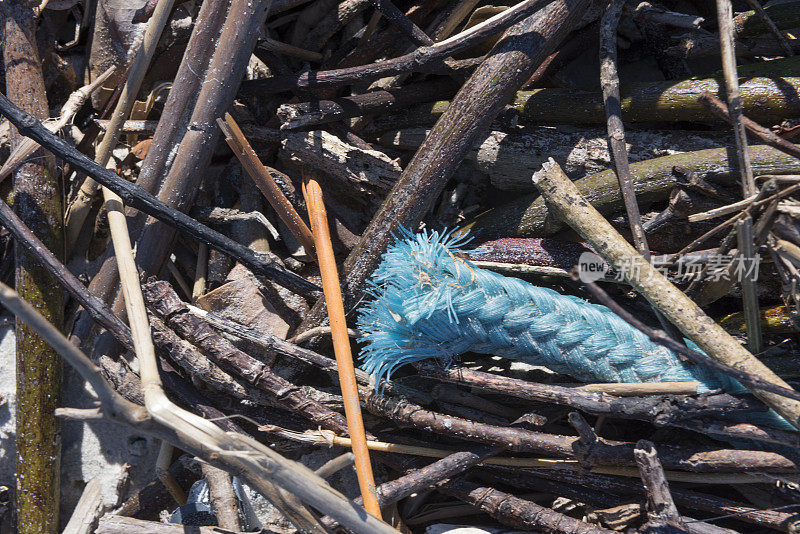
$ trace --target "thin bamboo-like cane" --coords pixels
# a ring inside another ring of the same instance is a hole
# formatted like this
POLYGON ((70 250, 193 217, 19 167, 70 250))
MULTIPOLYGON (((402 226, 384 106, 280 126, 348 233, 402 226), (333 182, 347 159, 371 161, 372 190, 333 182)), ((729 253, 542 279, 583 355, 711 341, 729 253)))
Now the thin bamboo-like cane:
POLYGON ((244 168, 281 219, 304 248, 307 254, 313 258, 314 254, 314 240, 311 231, 274 181, 265 167, 261 162, 232 116, 227 112, 224 121, 218 118, 217 122, 225 136, 226 141, 244 168))
POLYGON ((322 191, 318 183, 311 177, 304 173, 303 191, 311 223, 322 280, 322 284, 330 322, 335 354, 349 432, 352 439, 352 450, 356 458, 355 464, 359 485, 366 510, 377 517, 382 517, 375 492, 375 485, 363 422, 351 349, 347 328, 338 273, 329 231, 322 191))

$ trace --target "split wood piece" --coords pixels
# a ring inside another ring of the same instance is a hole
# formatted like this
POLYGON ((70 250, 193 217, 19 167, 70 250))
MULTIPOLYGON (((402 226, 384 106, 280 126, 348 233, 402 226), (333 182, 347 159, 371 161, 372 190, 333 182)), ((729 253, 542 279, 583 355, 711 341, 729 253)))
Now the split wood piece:
MULTIPOLYGON (((66 102, 62 105, 59 116, 54 122, 47 124, 48 128, 55 133, 60 132, 74 117, 93 93, 99 89, 105 81, 115 73, 117 67, 111 67, 94 81, 71 93, 66 102)), ((0 170, 0 183, 8 176, 40 146, 33 139, 26 138, 20 145, 7 159, 0 170)))
POLYGON ((209 464, 202 463, 201 468, 204 477, 208 485, 210 502, 216 516, 219 528, 235 531, 241 530, 238 501, 234 491, 232 479, 230 474, 209 464))
POLYGON ((392 24, 406 36, 415 44, 419 46, 430 46, 434 45, 433 40, 429 37, 400 10, 389 0, 370 0, 370 3, 392 24))
MULTIPOLYGON (((30 325, 18 319, 15 324, 16 395, 15 422, 16 469, 13 475, 16 482, 15 505, 18 533, 25 534, 57 532, 59 516, 60 472, 59 467, 61 452, 59 426, 53 412, 61 403, 62 363, 56 354, 30 325)), ((0 31, 3 35, 3 63, 8 97, 37 118, 46 120, 49 114, 41 57, 37 48, 36 20, 30 3, 23 0, 10 0, 0 4, 0 31)), ((14 172, 11 196, 16 214, 35 230, 47 249, 63 255, 64 240, 62 194, 58 171, 53 157, 42 150, 38 150, 14 172)), ((55 283, 51 275, 20 244, 14 243, 14 283, 19 292, 34 305, 58 328, 64 328, 64 300, 62 291, 53 290, 55 283)), ((9 137, 12 153, 24 145, 24 133, 10 130, 9 137)))
MULTIPOLYGON (((671 190, 681 183, 681 175, 694 175, 712 180, 717 183, 734 183, 737 178, 736 168, 729 166, 728 150, 721 148, 671 155, 631 164, 631 168, 636 193, 640 202, 654 202, 667 199, 671 190), (676 170, 681 172, 676 176, 676 170)), ((481 240, 502 237, 541 237, 554 234, 564 229, 568 225, 551 215, 543 197, 537 194, 530 194, 507 203, 480 216, 463 227, 476 233, 481 240)), ((621 210, 623 205, 615 174, 610 170, 576 180, 575 185, 583 196, 601 213, 608 214, 621 210)), ((797 174, 800 169, 800 160, 763 145, 749 147, 755 174, 797 174)))
MULTIPOLYGON (((745 116, 742 116, 741 119, 744 126, 752 135, 765 144, 773 147, 795 157, 800 158, 800 146, 794 144, 745 116)), ((733 125, 734 119, 723 102, 711 93, 705 92, 699 96, 699 101, 714 113, 718 117, 733 125)))
POLYGON ((195 278, 192 289, 192 300, 195 301, 206 293, 206 281, 208 273, 208 263, 209 255, 208 246, 204 243, 199 243, 195 269, 195 278))
POLYGON ((662 528, 666 526, 672 526, 681 529, 685 528, 670 492, 668 483, 654 447, 653 443, 645 440, 639 440, 633 453, 640 472, 642 481, 647 497, 648 524, 656 528, 662 528))
MULTIPOLYGON (((427 213, 463 158, 480 135, 505 107, 516 91, 571 30, 589 4, 588 0, 556 0, 509 29, 453 99, 453 104, 437 123, 431 133, 407 166, 345 262, 344 267, 344 285, 345 308, 349 310, 361 299, 367 280, 379 263, 382 255, 395 232, 401 227, 414 228, 427 213)), ((319 300, 298 330, 302 331, 319 325, 324 319, 324 302, 319 300)))
MULTIPOLYGON (((585 239, 616 269, 630 261, 642 270, 632 274, 627 268, 622 274, 634 288, 712 358, 724 364, 785 388, 789 386, 743 347, 691 300, 639 255, 580 193, 573 183, 566 177, 556 163, 551 160, 540 173, 534 175, 534 182, 556 216, 565 221, 585 239)), ((800 426, 800 401, 792 400, 782 396, 755 389, 753 393, 796 427, 800 426)))
MULTIPOLYGON (((579 438, 526 430, 521 428, 496 426, 431 411, 403 399, 396 399, 372 393, 362 399, 367 409, 375 415, 390 419, 401 428, 408 427, 433 433, 439 436, 460 439, 504 447, 512 451, 537 453, 554 457, 575 458, 579 453, 598 466, 633 466, 633 443, 608 440, 599 437, 589 453, 575 451, 579 438)), ((709 450, 690 447, 659 445, 658 452, 663 464, 671 469, 708 473, 734 472, 739 473, 761 470, 776 472, 795 472, 799 465, 791 459, 775 452, 714 449, 709 450)))
POLYGON ((456 89, 452 80, 435 80, 437 81, 422 82, 399 88, 391 88, 328 100, 313 100, 308 102, 281 104, 276 113, 282 122, 280 130, 290 130, 338 121, 375 113, 382 113, 404 108, 417 103, 451 97, 456 89))
POLYGON ((349 433, 352 440, 352 450, 356 458, 355 467, 362 498, 366 510, 380 519, 381 512, 375 492, 375 485, 360 405, 359 396, 345 314, 336 262, 330 237, 322 190, 317 181, 308 174, 304 174, 303 191, 313 231, 325 299, 329 317, 339 378, 349 433))
MULTIPOLYGON (((293 493, 322 512, 333 516, 346 527, 360 534, 394 534, 394 529, 370 515, 366 515, 307 468, 287 460, 266 446, 246 436, 229 434, 211 423, 182 409, 167 399, 158 379, 158 368, 152 351, 139 350, 142 387, 145 397, 146 408, 131 403, 120 396, 102 376, 99 368, 13 290, 0 284, 0 302, 34 329, 88 381, 100 400, 102 413, 110 420, 163 440, 218 467, 241 474, 247 483, 263 494, 267 491, 263 483, 268 480, 293 493)), ((325 532, 321 528, 313 532, 325 532)))
MULTIPOLYGON (((95 151, 95 161, 103 167, 108 162, 120 136, 120 129, 126 119, 128 119, 145 76, 156 50, 160 37, 170 15, 174 0, 159 0, 152 17, 147 24, 142 41, 137 50, 123 87, 104 135, 95 151)), ((74 200, 68 207, 64 216, 66 231, 66 249, 69 253, 78 239, 93 202, 102 185, 88 175, 80 187, 74 200)))
MULTIPOLYGON (((426 466, 411 470, 401 477, 392 481, 382 484, 376 489, 376 493, 380 507, 386 507, 413 494, 429 489, 444 480, 460 474, 477 465, 486 459, 502 451, 501 447, 482 447, 472 451, 455 452, 426 466)), ((333 532, 339 525, 328 518, 322 518, 323 523, 333 532)))
MULTIPOLYGON (((550 156, 558 162, 570 178, 578 179, 607 170, 611 167, 612 157, 609 150, 606 131, 596 128, 577 129, 573 131, 562 131, 556 128, 542 127, 523 133, 507 133, 495 130, 481 135, 465 156, 482 172, 488 175, 493 186, 503 190, 520 191, 536 191, 529 178, 550 156)), ((728 139, 729 135, 706 132, 701 135, 691 131, 671 130, 636 130, 626 132, 629 159, 634 163, 671 154, 717 148, 728 139)), ((381 145, 407 150, 417 150, 431 130, 420 127, 385 132, 378 138, 381 145)))
POLYGON ((481 24, 429 47, 421 47, 412 52, 396 58, 377 63, 373 63, 350 68, 306 72, 296 75, 280 76, 243 83, 242 88, 246 93, 261 94, 300 89, 314 89, 349 84, 355 82, 368 82, 389 76, 411 71, 427 71, 439 67, 444 59, 492 37, 516 24, 544 7, 543 0, 527 0, 495 16, 481 24))
POLYGON ((382 152, 377 150, 358 148, 323 130, 315 130, 307 132, 287 133, 282 143, 282 148, 291 155, 293 160, 302 165, 334 177, 350 188, 361 193, 373 194, 378 193, 381 197, 393 188, 402 174, 402 169, 398 163, 382 152))
POLYGON ((553 385, 545 385, 463 368, 444 369, 430 364, 417 364, 421 376, 477 388, 493 395, 500 393, 531 401, 557 404, 580 410, 593 415, 651 422, 657 427, 671 426, 704 432, 704 425, 707 431, 738 438, 743 437, 743 431, 751 439, 794 446, 800 444, 800 437, 793 433, 761 426, 756 432, 752 429, 743 429, 740 425, 721 422, 711 423, 706 418, 713 417, 744 417, 747 412, 764 412, 764 406, 758 401, 739 398, 727 394, 695 397, 686 396, 646 397, 618 397, 610 394, 553 385))
POLYGON ((217 119, 218 124, 224 133, 226 141, 244 168, 269 202, 277 214, 304 248, 307 254, 313 258, 314 252, 314 241, 311 231, 275 182, 250 145, 238 125, 230 114, 226 113, 224 119, 217 119))
POLYGON ((102 486, 102 481, 97 477, 93 477, 86 485, 68 523, 61 534, 90 534, 94 532, 98 521, 104 510, 102 486))
POLYGON ((296 326, 299 320, 274 291, 268 293, 268 288, 261 285, 250 272, 240 266, 236 266, 229 274, 224 284, 212 290, 195 300, 197 306, 225 318, 259 331, 266 332, 280 338, 285 339, 291 327, 296 326))
POLYGON ((188 309, 166 282, 152 280, 142 286, 143 294, 151 310, 155 313, 172 329, 183 338, 195 345, 213 361, 271 396, 272 403, 289 411, 300 414, 317 424, 341 434, 347 434, 347 424, 343 416, 306 397, 301 389, 277 375, 264 364, 238 349, 214 331, 205 321, 190 313, 188 309))
POLYGON ((453 496, 478 508, 504 524, 517 528, 565 534, 613 534, 615 531, 596 526, 563 514, 550 509, 490 487, 483 487, 478 484, 460 478, 444 482, 436 488, 444 493, 453 496))
POLYGON ((67 143, 53 135, 37 120, 15 106, 4 96, 0 94, 0 112, 10 120, 25 135, 32 138, 48 150, 70 163, 119 195, 126 204, 160 219, 194 237, 231 256, 254 272, 269 278, 286 287, 301 294, 312 295, 318 294, 319 288, 255 252, 204 226, 185 214, 155 198, 140 187, 121 178, 111 171, 90 160, 67 143))

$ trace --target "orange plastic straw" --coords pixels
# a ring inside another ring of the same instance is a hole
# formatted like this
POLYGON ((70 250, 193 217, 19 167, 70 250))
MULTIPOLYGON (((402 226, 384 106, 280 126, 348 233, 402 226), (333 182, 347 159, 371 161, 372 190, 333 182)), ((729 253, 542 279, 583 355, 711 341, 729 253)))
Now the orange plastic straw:
POLYGON ((348 335, 337 267, 332 247, 322 191, 319 185, 315 180, 304 173, 304 185, 303 190, 309 214, 327 308, 348 428, 350 434, 352 450, 354 454, 357 477, 365 509, 374 516, 382 518, 375 491, 375 486, 361 411, 350 343, 348 335))

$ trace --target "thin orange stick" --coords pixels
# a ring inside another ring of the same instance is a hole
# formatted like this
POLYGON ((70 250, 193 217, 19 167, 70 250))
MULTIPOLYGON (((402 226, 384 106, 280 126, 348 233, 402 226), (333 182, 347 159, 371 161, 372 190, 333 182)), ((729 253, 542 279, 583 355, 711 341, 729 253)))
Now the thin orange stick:
POLYGON ((348 428, 351 439, 351 447, 354 454, 357 477, 365 508, 368 512, 377 517, 382 517, 375 492, 375 486, 360 406, 350 342, 348 335, 337 267, 332 247, 322 191, 318 183, 312 178, 304 173, 304 184, 303 189, 313 233, 322 280, 322 284, 328 311, 334 348, 348 428))
POLYGON ((274 181, 266 168, 261 162, 238 125, 230 114, 226 112, 224 120, 218 118, 217 122, 223 133, 229 146, 256 185, 310 257, 314 258, 314 240, 311 231, 274 181))

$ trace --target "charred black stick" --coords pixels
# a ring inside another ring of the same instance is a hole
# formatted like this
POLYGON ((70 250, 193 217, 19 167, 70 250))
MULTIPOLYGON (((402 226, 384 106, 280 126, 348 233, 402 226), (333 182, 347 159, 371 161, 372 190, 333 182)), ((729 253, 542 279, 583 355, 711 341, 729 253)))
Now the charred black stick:
POLYGON ((319 296, 319 287, 288 271, 274 262, 264 258, 248 248, 201 224, 187 215, 169 206, 157 199, 137 185, 124 180, 111 171, 97 164, 79 152, 73 147, 50 132, 40 122, 11 103, 4 95, 0 94, 0 113, 19 129, 22 134, 33 139, 48 150, 68 162, 120 196, 126 204, 152 216, 231 256, 257 274, 262 275, 289 289, 308 296, 319 296))

